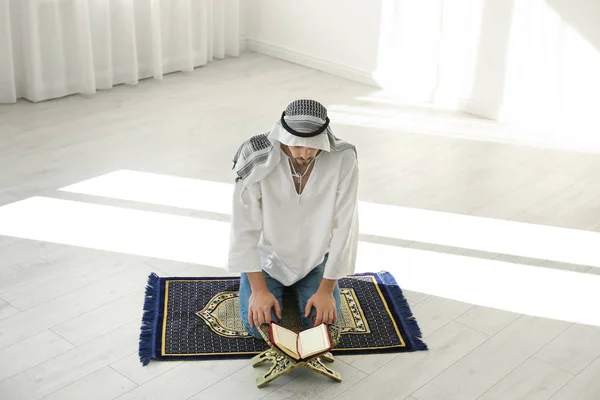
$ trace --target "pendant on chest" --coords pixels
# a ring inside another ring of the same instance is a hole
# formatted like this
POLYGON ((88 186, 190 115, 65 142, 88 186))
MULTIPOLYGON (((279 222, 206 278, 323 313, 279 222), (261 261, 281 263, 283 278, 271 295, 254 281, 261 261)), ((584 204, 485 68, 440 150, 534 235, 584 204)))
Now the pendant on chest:
POLYGON ((314 166, 315 159, 313 159, 307 164, 306 168, 302 169, 300 167, 296 168, 290 159, 289 162, 296 192, 299 195, 303 193, 314 166))

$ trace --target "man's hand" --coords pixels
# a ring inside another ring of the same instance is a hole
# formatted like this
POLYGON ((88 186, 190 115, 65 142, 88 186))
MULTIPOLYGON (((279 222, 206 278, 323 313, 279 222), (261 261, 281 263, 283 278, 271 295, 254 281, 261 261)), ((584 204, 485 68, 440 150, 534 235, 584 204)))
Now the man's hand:
POLYGON ((281 312, 279 303, 270 291, 266 290, 260 290, 258 291, 253 291, 249 299, 248 320, 250 327, 259 326, 263 323, 271 323, 271 310, 274 306, 277 318, 281 320, 281 312))
POLYGON ((309 298, 305 310, 305 317, 309 317, 313 306, 316 310, 316 315, 314 323, 314 326, 320 325, 321 323, 334 324, 337 322, 337 312, 336 303, 333 294, 325 290, 318 290, 314 295, 309 298))

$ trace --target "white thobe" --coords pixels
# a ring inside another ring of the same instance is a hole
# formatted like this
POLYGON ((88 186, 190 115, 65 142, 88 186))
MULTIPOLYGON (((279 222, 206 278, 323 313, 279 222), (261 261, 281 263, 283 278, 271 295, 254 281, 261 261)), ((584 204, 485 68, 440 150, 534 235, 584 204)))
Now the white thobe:
POLYGON ((282 152, 279 162, 267 176, 258 182, 249 185, 241 198, 242 180, 237 182, 234 190, 228 270, 232 272, 258 272, 262 270, 287 287, 300 280, 324 260, 325 255, 329 253, 323 278, 337 280, 354 272, 358 239, 358 166, 354 149, 337 152, 321 152, 315 159, 313 169, 301 194, 297 194, 290 168, 288 155, 282 152))

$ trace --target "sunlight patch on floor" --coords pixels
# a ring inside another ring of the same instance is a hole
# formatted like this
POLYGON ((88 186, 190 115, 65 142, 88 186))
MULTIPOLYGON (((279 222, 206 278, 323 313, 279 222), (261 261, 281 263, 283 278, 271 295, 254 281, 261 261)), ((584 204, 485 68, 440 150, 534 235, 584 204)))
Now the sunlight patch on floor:
MULTIPOLYGON (((362 234, 462 248, 574 264, 600 267, 600 233, 510 221, 366 202, 360 202, 360 230, 362 234)), ((74 193, 160 205, 230 215, 233 188, 232 184, 127 170, 120 170, 65 187, 60 190, 74 193)))
MULTIPOLYGON (((600 276, 426 251, 363 242, 359 244, 357 266, 358 272, 391 271, 403 289, 524 314, 600 326, 600 276)), ((82 247, 225 268, 227 261, 229 238, 229 223, 205 219, 44 197, 35 197, 0 207, 0 235, 82 247)))
POLYGON ((148 257, 220 267, 226 267, 229 238, 229 224, 224 222, 110 206, 44 197, 33 197, 28 199, 0 207, 0 235, 16 237, 148 257))
POLYGON ((535 316, 591 325, 600 326, 600 295, 600 275, 596 275, 489 260, 371 243, 361 243, 358 254, 358 268, 361 273, 376 270, 387 270, 397 277, 400 287, 412 291, 460 301, 471 304, 535 316))

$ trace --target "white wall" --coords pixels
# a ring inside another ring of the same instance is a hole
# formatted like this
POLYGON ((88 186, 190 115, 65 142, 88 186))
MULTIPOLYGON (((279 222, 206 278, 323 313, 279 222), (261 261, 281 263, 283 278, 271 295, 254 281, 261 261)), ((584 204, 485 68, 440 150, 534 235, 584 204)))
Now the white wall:
POLYGON ((600 124, 594 113, 600 103, 600 0, 463 0, 459 1, 437 0, 329 0, 324 2, 281 0, 247 0, 246 35, 251 49, 362 82, 382 87, 405 100, 461 109, 478 115, 513 124, 530 133, 521 140, 549 145, 600 149, 600 124))
MULTIPOLYGON (((471 48, 478 21, 478 15, 459 15, 465 11, 471 11, 468 6, 443 7, 442 0, 421 0, 417 2, 409 0, 331 0, 324 2, 309 0, 298 2, 290 0, 247 0, 247 36, 252 49, 389 89, 405 97, 420 101, 431 100, 438 85, 436 81, 438 74, 443 73, 437 64, 439 58, 445 59, 451 69, 462 71, 468 62, 463 56, 456 66, 454 55, 458 52, 466 52, 471 48), (465 42, 460 49, 456 42, 461 40, 465 42), (445 27, 440 19, 445 11, 445 27), (441 42, 445 42, 446 52, 441 42)), ((448 76, 449 80, 456 86, 456 76, 448 76)))
POLYGON ((247 34, 250 48, 269 54, 298 62, 359 80, 366 80, 372 83, 371 74, 376 65, 377 48, 376 44, 379 37, 379 25, 381 0, 329 0, 325 1, 311 0, 296 1, 288 0, 275 1, 269 0, 246 0, 248 16, 247 25, 247 34))

